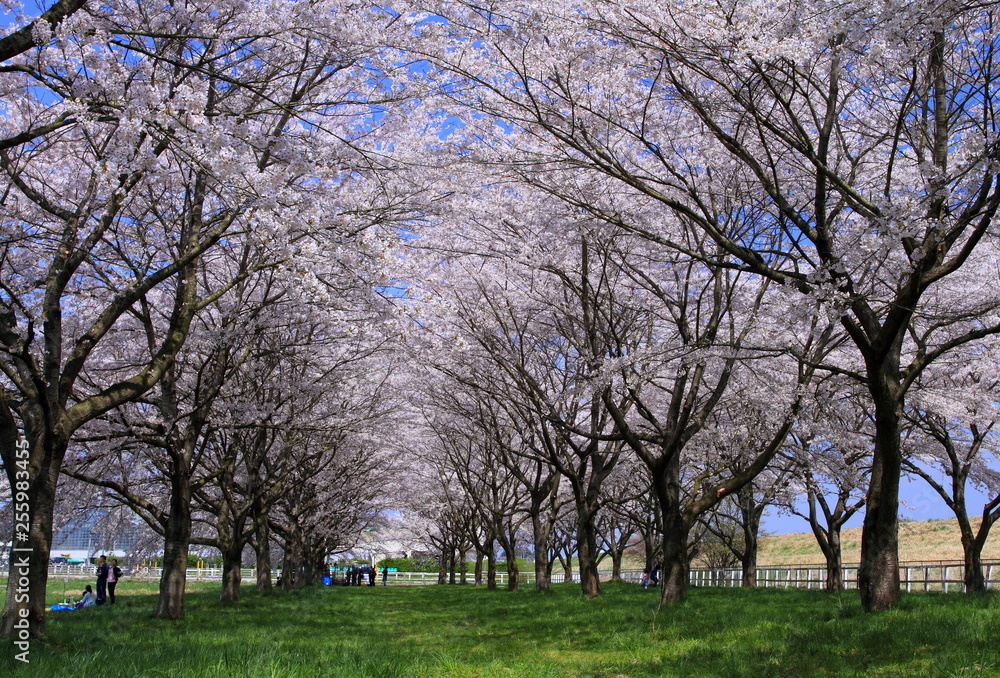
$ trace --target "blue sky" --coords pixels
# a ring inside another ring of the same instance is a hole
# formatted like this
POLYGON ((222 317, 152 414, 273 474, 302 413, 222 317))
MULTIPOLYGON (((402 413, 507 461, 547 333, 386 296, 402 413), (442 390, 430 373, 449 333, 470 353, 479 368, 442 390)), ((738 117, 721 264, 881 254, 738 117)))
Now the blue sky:
MULTIPOLYGON (((912 479, 904 476, 901 481, 900 491, 901 503, 899 514, 901 518, 917 521, 936 519, 954 518, 954 514, 935 491, 927 483, 920 479, 912 479)), ((810 528, 807 521, 797 516, 782 514, 770 507, 762 520, 762 531, 773 534, 782 534, 796 532, 809 532, 810 528)), ((980 516, 987 499, 986 495, 969 486, 967 490, 967 504, 970 516, 980 516)), ((860 527, 863 522, 864 513, 862 509, 844 527, 860 527)), ((944 478, 938 477, 938 482, 944 482, 944 478)))

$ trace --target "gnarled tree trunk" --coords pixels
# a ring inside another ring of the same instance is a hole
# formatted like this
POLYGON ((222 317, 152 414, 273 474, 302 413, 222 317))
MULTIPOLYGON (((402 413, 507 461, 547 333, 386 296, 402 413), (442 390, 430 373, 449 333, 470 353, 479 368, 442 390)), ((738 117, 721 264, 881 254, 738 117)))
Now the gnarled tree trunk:
POLYGON ((256 560, 256 589, 263 593, 270 593, 273 587, 271 573, 270 531, 266 518, 258 520, 257 524, 255 548, 256 560))
POLYGON ((860 562, 858 572, 858 583, 863 607, 868 611, 884 610, 894 606, 899 600, 898 522, 899 488, 902 466, 900 435, 901 396, 898 392, 898 379, 884 376, 893 367, 869 366, 869 387, 875 401, 875 441, 871 479, 866 498, 866 512, 862 530, 860 562))
POLYGON ((231 545, 223 551, 223 570, 221 602, 239 602, 241 597, 240 589, 243 543, 239 542, 231 545))
POLYGON ((191 532, 191 504, 192 496, 190 480, 185 463, 177 463, 171 476, 170 510, 164 532, 164 554, 156 616, 169 619, 181 619, 184 614, 184 596, 191 532))
POLYGON ((597 556, 597 531, 595 523, 596 501, 589 501, 584 497, 577 500, 576 505, 578 517, 577 542, 577 554, 579 563, 580 579, 583 594, 590 598, 597 597, 601 592, 597 556))
MULTIPOLYGON (((68 445, 66 440, 41 431, 27 434, 27 441, 18 442, 17 430, 7 408, 3 407, 8 416, 2 427, 4 464, 12 492, 15 530, 20 525, 27 524, 27 542, 18 538, 25 533, 15 531, 9 556, 8 581, 0 635, 14 638, 15 643, 27 643, 27 637, 45 637, 45 603, 56 491, 59 470, 68 445), (30 466, 18 465, 18 449, 27 450, 36 446, 45 446, 45 458, 57 460, 45 466, 49 472, 40 475, 30 466), (26 504, 28 509, 26 513, 20 509, 26 504)), ((19 649, 26 651, 27 646, 15 645, 19 649)))

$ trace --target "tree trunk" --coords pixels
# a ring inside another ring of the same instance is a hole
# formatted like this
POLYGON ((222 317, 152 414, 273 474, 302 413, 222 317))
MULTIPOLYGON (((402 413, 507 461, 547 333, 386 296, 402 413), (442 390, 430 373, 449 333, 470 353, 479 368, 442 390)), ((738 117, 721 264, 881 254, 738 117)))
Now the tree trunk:
POLYGON ((624 551, 620 549, 616 549, 611 555, 612 561, 612 581, 621 581, 621 574, 623 555, 624 557, 624 551))
POLYGON ((314 552, 312 568, 313 583, 319 584, 323 584, 323 577, 329 577, 330 573, 330 569, 326 561, 326 555, 318 550, 314 552))
POLYGON ((223 572, 221 602, 229 602, 236 603, 240 601, 241 597, 240 587, 241 583, 241 572, 243 543, 238 540, 223 551, 223 572))
POLYGON ((443 548, 439 557, 438 572, 438 584, 443 585, 447 583, 448 561, 448 553, 447 549, 443 548))
MULTIPOLYGON (((661 602, 680 602, 686 600, 689 583, 690 566, 687 547, 689 528, 678 515, 676 519, 665 525, 663 540, 663 561, 661 602)), ((664 516, 668 515, 665 511, 664 516)))
POLYGON ((508 559, 507 563, 508 567, 508 578, 507 587, 508 591, 517 591, 519 587, 519 568, 516 559, 508 559))
POLYGON ((501 544, 504 550, 507 566, 507 589, 510 591, 517 591, 519 584, 519 569, 515 554, 515 538, 509 533, 501 544))
POLYGON ((577 551, 582 591, 589 598, 596 598, 601 592, 597 559, 597 531, 594 521, 595 516, 590 503, 585 500, 576 501, 578 517, 577 544, 577 551))
POLYGON ((464 586, 467 582, 467 550, 462 550, 459 554, 459 560, 460 576, 459 583, 464 586))
POLYGON ((967 515, 958 515, 964 559, 964 591, 969 594, 979 594, 986 593, 987 589, 981 559, 982 546, 985 540, 977 540, 974 535, 967 515))
POLYGON ((748 588, 757 588, 757 554, 758 546, 756 536, 751 543, 747 543, 744 558, 741 562, 742 570, 742 578, 741 587, 748 588))
POLYGON ((663 523, 661 532, 663 541, 662 554, 663 560, 661 602, 680 602, 686 600, 689 583, 690 566, 688 548, 688 541, 691 525, 685 520, 681 510, 681 494, 679 476, 679 462, 676 454, 666 458, 666 464, 660 473, 653 472, 653 488, 660 506, 661 519, 663 523))
POLYGON ((534 555, 535 591, 547 591, 550 586, 551 565, 548 556, 548 540, 551 527, 551 520, 543 519, 540 511, 531 514, 534 555))
POLYGON ((497 587, 497 573, 495 552, 491 544, 486 554, 487 562, 487 590, 495 590, 497 587))
POLYGON ((481 551, 477 549, 476 554, 476 558, 474 572, 474 586, 480 586, 483 584, 483 563, 484 555, 481 551))
POLYGON ((170 511, 167 518, 164 537, 164 554, 156 616, 168 619, 181 619, 184 615, 184 596, 191 531, 191 489, 187 463, 174 463, 171 481, 170 511))
POLYGON ((258 591, 266 594, 271 592, 273 587, 271 573, 270 534, 266 519, 262 519, 257 525, 255 550, 256 556, 256 588, 258 591))
POLYGON ((10 446, 4 453, 5 467, 10 485, 14 511, 14 527, 27 522, 27 543, 16 540, 17 533, 13 534, 9 563, 7 591, 0 628, 0 636, 14 638, 15 647, 27 652, 27 637, 42 638, 45 634, 45 602, 58 472, 68 444, 43 433, 32 435, 32 446, 43 445, 47 446, 45 458, 54 460, 42 475, 25 479, 23 474, 18 479, 18 471, 23 471, 23 464, 20 468, 15 461, 18 437, 16 427, 9 428, 4 421, 4 444, 10 446), (27 503, 28 515, 22 515, 19 505, 27 503), (22 491, 27 497, 19 497, 22 491))
POLYGON ((834 593, 843 590, 842 559, 841 537, 840 526, 832 527, 828 530, 827 539, 828 548, 824 554, 826 558, 826 583, 825 588, 827 592, 834 593))
POLYGON ((295 566, 296 557, 294 553, 297 547, 293 543, 285 547, 282 558, 281 587, 281 591, 292 591, 296 577, 295 566))
POLYGON ((750 482, 740 492, 750 493, 745 502, 743 496, 738 497, 742 516, 744 543, 743 556, 741 560, 742 574, 741 586, 745 588, 757 588, 757 564, 759 541, 758 537, 760 518, 755 506, 753 506, 753 495, 754 483, 750 482))
POLYGON ((297 590, 303 589, 307 584, 311 583, 312 571, 312 561, 311 554, 304 543, 298 542, 294 552, 295 556, 293 564, 295 576, 293 582, 293 588, 297 590))
POLYGON ((866 512, 863 525, 858 581, 862 605, 866 611, 878 611, 892 608, 899 600, 898 522, 899 487, 902 463, 900 439, 900 399, 893 396, 893 383, 889 379, 869 368, 870 387, 875 403, 875 441, 871 479, 866 499, 866 512))
POLYGON ((644 545, 645 569, 651 573, 656 561, 656 546, 651 532, 649 533, 644 533, 643 537, 644 545))

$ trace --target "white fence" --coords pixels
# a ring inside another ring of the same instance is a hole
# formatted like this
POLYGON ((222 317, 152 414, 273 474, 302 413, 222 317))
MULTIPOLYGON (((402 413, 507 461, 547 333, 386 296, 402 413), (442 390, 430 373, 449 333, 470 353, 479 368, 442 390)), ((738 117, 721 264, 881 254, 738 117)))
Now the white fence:
MULTIPOLYGON (((87 579, 95 577, 96 566, 92 564, 73 565, 61 564, 53 564, 49 566, 49 578, 66 577, 76 579, 87 579)), ((222 581, 222 568, 188 568, 187 573, 187 579, 193 581, 222 581)), ((157 567, 140 567, 135 568, 123 567, 123 573, 124 577, 136 579, 144 579, 158 580, 162 573, 162 569, 157 567)), ((256 579, 256 570, 252 568, 242 568, 241 573, 242 580, 256 579)), ((279 573, 276 572, 272 574, 276 578, 279 573)))
MULTIPOLYGON (((964 564, 953 562, 900 563, 900 586, 908 592, 960 592, 964 590, 964 564)), ((757 587, 823 589, 826 583, 826 567, 821 565, 758 566, 757 575, 757 587)), ((738 568, 708 569, 694 568, 690 571, 689 581, 692 586, 738 587, 742 585, 742 571, 738 568)), ((389 573, 389 583, 402 584, 436 584, 439 579, 437 573, 389 573)), ((1000 561, 983 563, 984 576, 988 590, 1000 590, 1000 561)), ((843 565, 842 573, 845 589, 856 589, 858 564, 843 565)), ((637 583, 641 581, 642 570, 622 570, 620 576, 623 581, 637 583)), ((519 573, 519 583, 533 584, 535 579, 533 570, 519 573)), ((551 583, 561 583, 565 581, 564 571, 553 571, 551 583)), ((601 581, 609 581, 612 576, 611 570, 599 570, 601 581)), ((506 573, 498 573, 498 586, 506 586, 506 573)), ((466 580, 473 581, 471 573, 466 580)))
MULTIPOLYGON (((964 592, 964 563, 936 561, 901 563, 899 567, 900 587, 908 592, 964 592)), ((823 589, 826 582, 826 566, 808 565, 757 567, 757 587, 823 589)), ((718 569, 691 569, 690 584, 700 586, 738 587, 742 585, 742 571, 738 568, 718 569)), ((987 588, 993 590, 1000 589, 1000 562, 984 562, 983 569, 987 588)), ((857 589, 858 564, 850 564, 841 567, 844 589, 857 589)))
MULTIPOLYGON (((49 578, 89 579, 95 577, 95 565, 78 565, 54 564, 49 567, 49 578)), ((388 584, 399 585, 429 585, 438 583, 438 573, 414 572, 389 572, 387 578, 388 584)), ((190 568, 186 570, 188 581, 222 581, 222 568, 190 568)), ((157 567, 124 568, 124 576, 131 579, 157 580, 161 577, 162 569, 157 567)), ((256 568, 242 568, 240 578, 244 581, 255 581, 257 574, 256 568)), ((507 573, 497 573, 498 585, 507 586, 507 573)), ((272 572, 272 580, 276 582, 281 573, 279 569, 272 572)), ((381 584, 381 572, 376 583, 381 584)))
MULTIPOLYGON (((960 592, 964 590, 964 564, 955 562, 900 563, 901 588, 909 592, 960 592)), ((826 566, 810 565, 758 566, 757 587, 823 589, 826 579, 826 566)), ((690 584, 696 586, 740 587, 742 583, 742 571, 738 568, 723 568, 711 569, 693 568, 690 572, 690 584)), ((393 585, 432 585, 438 582, 438 573, 416 572, 389 572, 386 583, 393 585)), ((88 579, 94 577, 95 565, 76 565, 56 564, 49 567, 49 577, 56 578, 88 579)), ((187 570, 188 581, 222 581, 222 568, 192 568, 187 570)), ((983 563, 987 589, 1000 590, 1000 560, 983 563)), ((125 576, 136 579, 159 580, 162 570, 154 567, 125 568, 125 576)), ((845 589, 857 588, 857 564, 843 565, 842 575, 845 589)), ((638 583, 643 572, 638 570, 622 570, 621 580, 638 583)), ((257 572, 252 568, 243 568, 241 572, 242 581, 255 581, 257 572)), ((534 584, 534 571, 519 573, 519 583, 534 584)), ((553 571, 551 583, 561 583, 565 581, 564 571, 553 571)), ((507 584, 507 573, 497 573, 497 585, 504 588, 507 584)), ((611 580, 611 570, 600 570, 601 580, 611 580)), ((272 571, 272 579, 276 581, 281 571, 272 571)), ((467 575, 467 581, 472 582, 474 577, 471 573, 467 575)), ((376 583, 381 584, 381 572, 376 583)))

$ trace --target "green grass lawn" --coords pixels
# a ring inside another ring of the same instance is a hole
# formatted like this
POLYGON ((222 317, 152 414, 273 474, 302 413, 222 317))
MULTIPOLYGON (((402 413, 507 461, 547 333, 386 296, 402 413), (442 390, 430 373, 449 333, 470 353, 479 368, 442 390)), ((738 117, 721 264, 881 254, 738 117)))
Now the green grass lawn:
MULTIPOLYGON (((152 618, 155 585, 124 580, 117 605, 49 614, 47 641, 32 643, 29 666, 13 661, 14 649, 5 641, 0 647, 0 676, 44 676, 49 678, 171 676, 180 678, 237 676, 300 677, 342 677, 581 676, 591 677, 644 676, 852 676, 945 677, 1000 676, 1000 597, 993 595, 972 599, 960 595, 914 594, 905 596, 899 609, 874 615, 864 614, 854 592, 832 597, 817 591, 693 589, 688 603, 659 607, 656 594, 628 584, 606 584, 604 596, 591 601, 580 596, 578 585, 560 585, 545 595, 446 586, 351 588, 316 588, 261 597, 247 587, 243 603, 220 605, 218 585, 192 585, 184 621, 168 622, 152 618)), ((64 581, 52 581, 51 601, 61 600, 64 581)))

